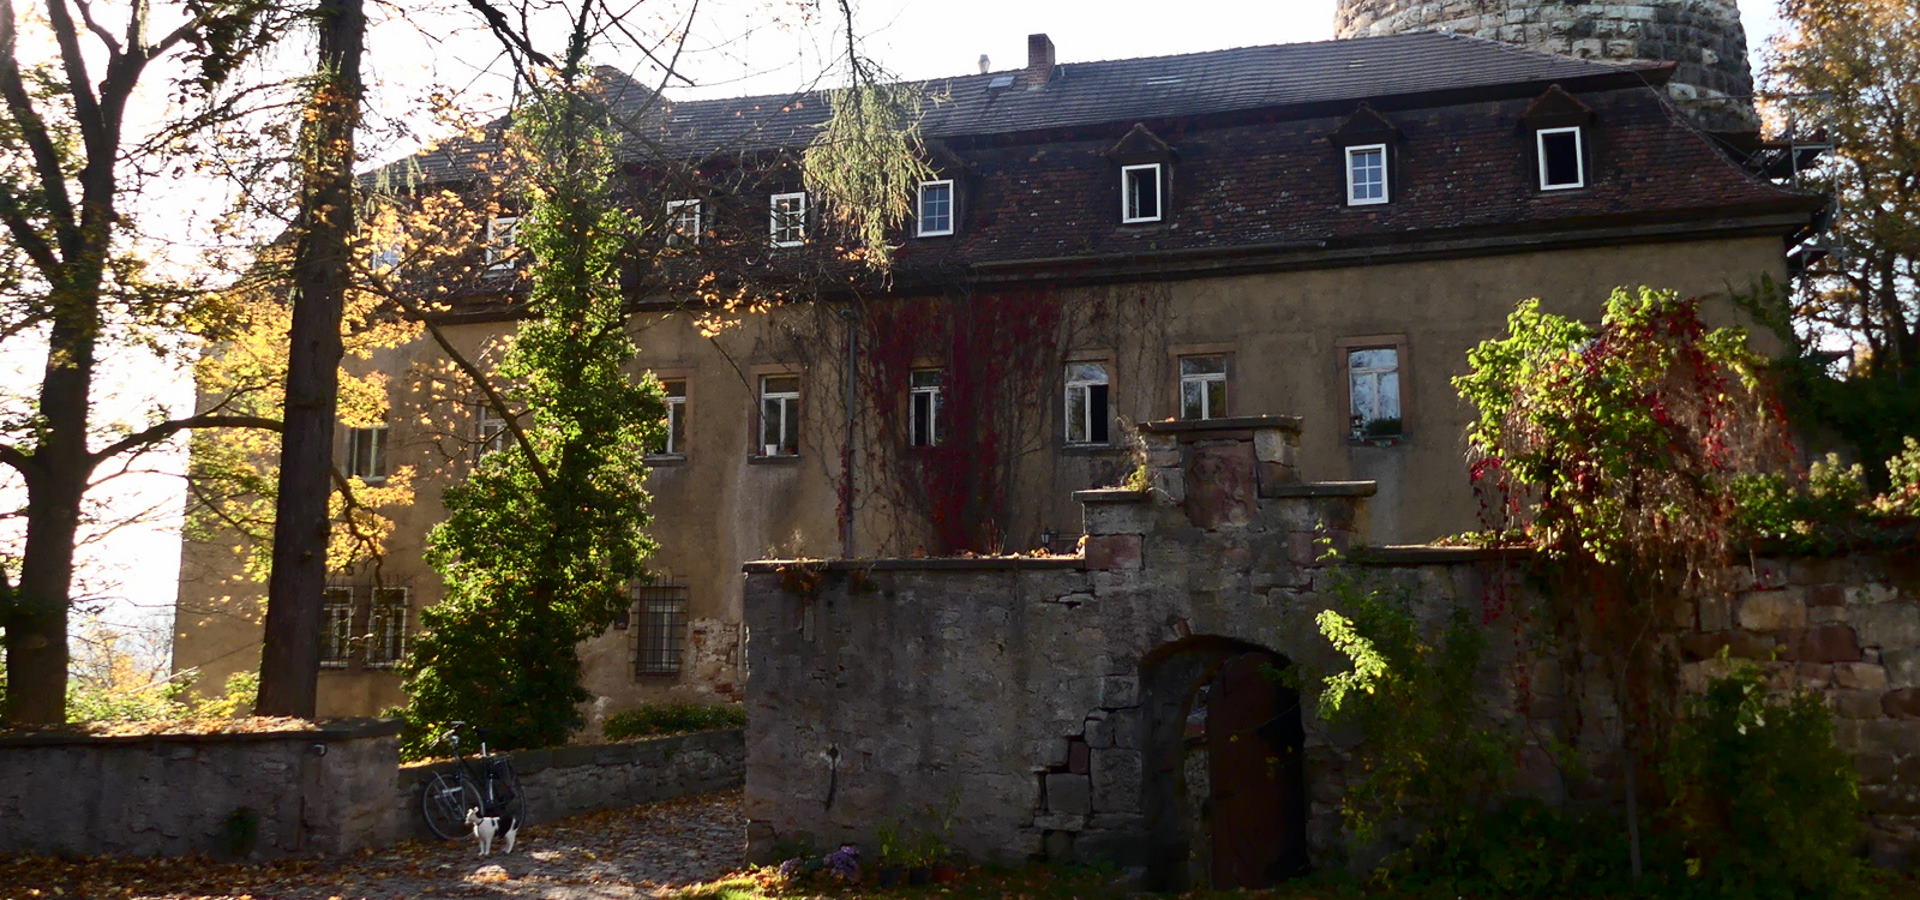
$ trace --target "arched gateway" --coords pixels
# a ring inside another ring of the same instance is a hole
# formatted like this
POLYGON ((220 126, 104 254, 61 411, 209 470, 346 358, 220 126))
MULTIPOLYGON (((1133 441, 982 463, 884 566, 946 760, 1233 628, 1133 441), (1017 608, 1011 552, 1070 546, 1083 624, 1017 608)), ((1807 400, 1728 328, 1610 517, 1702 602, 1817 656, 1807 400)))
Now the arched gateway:
POLYGON ((1147 878, 1149 887, 1166 890, 1206 887, 1222 889, 1267 887, 1305 870, 1308 864, 1303 749, 1304 736, 1298 692, 1282 682, 1289 661, 1272 651, 1230 638, 1198 635, 1161 646, 1142 659, 1140 674, 1143 737, 1142 795, 1150 836, 1147 878))

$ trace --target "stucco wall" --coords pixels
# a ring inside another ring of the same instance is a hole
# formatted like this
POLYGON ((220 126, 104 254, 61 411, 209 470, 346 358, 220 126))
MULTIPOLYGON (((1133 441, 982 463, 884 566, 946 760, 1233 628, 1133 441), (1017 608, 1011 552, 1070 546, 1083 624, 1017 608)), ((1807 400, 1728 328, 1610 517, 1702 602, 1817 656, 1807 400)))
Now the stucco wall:
POLYGON ((252 858, 343 853, 390 842, 400 822, 391 799, 397 789, 398 723, 365 723, 269 734, 80 738, 49 735, 0 737, 0 853, 57 853, 174 856, 200 854, 223 856, 251 847, 252 858), (241 822, 251 822, 254 837, 243 841, 241 822))
MULTIPOLYGON (((1146 435, 1152 490, 1083 493, 1087 539, 1083 557, 753 563, 746 582, 749 641, 747 800, 749 851, 762 858, 781 840, 871 842, 878 827, 954 818, 950 843, 979 859, 1105 859, 1138 866, 1164 839, 1150 805, 1163 781, 1151 763, 1168 708, 1149 697, 1146 681, 1168 655, 1223 645, 1260 648, 1323 672, 1342 665, 1314 625, 1335 572, 1318 564, 1317 538, 1347 548, 1366 533, 1365 484, 1294 482, 1295 427, 1284 420, 1253 420, 1184 431, 1157 424, 1146 435)), ((1820 562, 1763 560, 1754 574, 1757 589, 1703 605, 1670 639, 1684 686, 1697 689, 1717 666, 1718 647, 1762 663, 1777 684, 1818 690, 1837 714, 1837 740, 1859 766, 1874 858, 1888 865, 1911 865, 1920 846, 1920 575, 1908 564, 1865 558, 1820 562)), ((1480 620, 1494 597, 1499 605, 1478 677, 1489 726, 1581 746, 1606 766, 1617 713, 1604 678, 1575 675, 1535 646, 1527 615, 1541 600, 1524 582, 1525 561, 1454 548, 1359 550, 1343 576, 1408 597, 1418 620, 1433 627, 1460 609, 1480 620)), ((1341 843, 1336 809, 1348 776, 1345 749, 1360 736, 1331 729, 1301 709, 1308 845, 1322 857, 1341 843)), ((1552 801, 1580 794, 1537 745, 1521 758, 1521 788, 1552 801)))
MULTIPOLYGON (((1045 528, 1071 536, 1081 515, 1073 491, 1117 483, 1132 466, 1123 442, 1110 449, 1066 448, 1061 433, 1061 359, 1097 356, 1111 362, 1113 433, 1176 414, 1177 354, 1199 347, 1231 355, 1230 413, 1297 413, 1307 422, 1302 464, 1321 477, 1374 479, 1373 540, 1414 542, 1478 527, 1461 459, 1466 414, 1449 385, 1474 343, 1500 333, 1515 302, 1538 296, 1549 311, 1592 318, 1613 286, 1651 284, 1711 297, 1782 273, 1778 237, 1757 236, 1548 250, 1053 290, 1049 298, 1064 309, 1057 345, 1046 358, 1007 360, 1007 367, 1035 367, 1034 389, 1005 427, 1027 429, 1009 438, 1011 518, 1001 526, 1007 549, 1032 548, 1045 528), (1390 447, 1357 444, 1343 437, 1348 414, 1341 339, 1403 335, 1401 377, 1407 435, 1390 447)), ((600 699, 586 710, 591 727, 605 714, 654 698, 717 700, 740 696, 742 654, 740 564, 750 558, 841 555, 839 478, 846 431, 841 360, 846 348, 842 320, 831 306, 805 306, 749 317, 741 326, 709 340, 686 312, 637 313, 632 322, 642 365, 688 385, 685 459, 662 463, 651 477, 657 573, 688 585, 690 631, 680 677, 635 676, 631 664, 632 631, 612 631, 582 647, 586 687, 600 699), (758 376, 779 369, 803 373, 802 452, 796 459, 758 460, 750 452, 758 376)), ((393 464, 415 466, 415 504, 392 513, 397 525, 380 572, 384 583, 410 586, 416 608, 438 601, 444 589, 421 558, 426 532, 444 516, 439 494, 470 467, 473 408, 442 353, 425 338, 356 364, 393 374, 397 404, 390 419, 393 464)), ((200 669, 202 691, 215 692, 229 673, 257 667, 262 587, 241 577, 238 557, 227 543, 189 541, 184 544, 175 667, 200 669)), ((924 511, 890 503, 872 458, 862 455, 854 493, 856 556, 907 554, 925 542, 924 511)), ((397 673, 355 665, 321 672, 322 715, 372 714, 403 701, 397 673)), ((453 328, 455 344, 479 359, 510 323, 472 323, 453 328)), ((1709 308, 1720 322, 1738 322, 1733 305, 1720 295, 1709 308)))

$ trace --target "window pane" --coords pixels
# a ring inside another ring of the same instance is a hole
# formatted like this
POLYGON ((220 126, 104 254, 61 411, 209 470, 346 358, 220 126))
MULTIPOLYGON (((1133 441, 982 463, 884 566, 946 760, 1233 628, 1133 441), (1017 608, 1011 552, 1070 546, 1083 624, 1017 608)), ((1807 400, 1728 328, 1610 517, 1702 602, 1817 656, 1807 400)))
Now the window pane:
POLYGON ((1126 211, 1128 219, 1153 219, 1159 217, 1159 170, 1157 166, 1127 169, 1124 184, 1127 195, 1126 211))
POLYGON ((1180 357, 1180 371, 1182 376, 1209 374, 1226 374, 1225 356, 1203 356, 1201 357, 1180 357))
POLYGON ((1396 420, 1401 418, 1399 383, 1398 373, 1388 373, 1378 376, 1379 383, 1378 388, 1379 402, 1376 416, 1380 419, 1391 419, 1396 420))
POLYGON ((1354 350, 1349 352, 1349 368, 1355 370, 1391 370, 1397 367, 1397 350, 1392 348, 1376 348, 1372 349, 1354 350))
POLYGON ((1067 441, 1075 443, 1084 443, 1090 441, 1088 425, 1089 389, 1084 386, 1071 386, 1066 390, 1066 429, 1067 441))
POLYGON ((1376 417, 1375 412, 1378 406, 1378 400, 1376 388, 1378 377, 1371 374, 1355 374, 1350 379, 1351 403, 1351 414, 1364 423, 1376 417))
POLYGON ((922 233, 938 233, 952 230, 952 185, 947 183, 929 183, 921 186, 920 197, 921 205, 919 217, 920 229, 922 233))
POLYGON ((781 451, 786 454, 796 454, 798 449, 798 427, 797 402, 791 399, 781 400, 782 408, 781 422, 782 430, 781 451))
POLYGON ((1181 419, 1198 419, 1205 418, 1204 403, 1204 383, 1196 380, 1183 380, 1181 384, 1182 401, 1181 412, 1181 419))
POLYGON ((1560 186, 1581 184, 1580 139, 1578 130, 1541 134, 1541 148, 1546 186, 1560 186))
POLYGON ((910 399, 910 445, 918 447, 931 446, 931 423, 933 394, 929 392, 915 392, 910 399))
POLYGON ((1072 382, 1106 383, 1108 379, 1105 364, 1090 361, 1089 363, 1077 363, 1069 365, 1067 369, 1067 381, 1072 382))
POLYGON ((782 415, 785 408, 782 400, 769 398, 763 401, 762 422, 762 451, 766 452, 770 448, 776 448, 782 444, 782 415))
POLYGON ((1210 418, 1225 416, 1228 408, 1227 401, 1227 386, 1224 380, 1207 381, 1207 407, 1206 416, 1210 418))
POLYGON ((766 376, 763 381, 763 391, 768 394, 797 394, 799 390, 799 378, 795 376, 766 376))
POLYGON ((943 371, 938 369, 921 369, 910 372, 910 385, 914 388, 939 388, 943 382, 943 371))
POLYGON ((1110 418, 1108 406, 1109 386, 1104 383, 1090 386, 1088 390, 1088 411, 1091 443, 1104 444, 1110 442, 1109 426, 1110 418))
POLYGON ((1352 192, 1351 199, 1355 201, 1377 201, 1385 198, 1385 153, 1380 148, 1350 151, 1350 161, 1352 192))

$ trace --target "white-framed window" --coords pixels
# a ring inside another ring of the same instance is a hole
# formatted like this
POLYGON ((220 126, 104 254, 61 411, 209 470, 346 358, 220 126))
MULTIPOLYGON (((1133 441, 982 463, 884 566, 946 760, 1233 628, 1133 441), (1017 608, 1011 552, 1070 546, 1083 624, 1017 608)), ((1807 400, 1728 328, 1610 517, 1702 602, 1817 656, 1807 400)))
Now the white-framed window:
POLYGON ((405 653, 409 607, 408 600, 409 590, 404 587, 379 587, 372 589, 368 618, 368 637, 365 660, 369 667, 390 667, 400 662, 405 653))
POLYGON ((1399 350, 1395 347, 1357 347, 1346 350, 1350 405, 1351 437, 1357 440, 1384 437, 1397 437, 1403 433, 1402 424, 1399 350))
POLYGON ((1181 356, 1178 361, 1180 378, 1181 418, 1191 420, 1224 417, 1227 413, 1227 358, 1223 355, 1181 356))
POLYGON ((807 213, 807 195, 803 192, 775 194, 770 197, 769 235, 772 246, 781 248, 801 246, 805 241, 807 213))
POLYGON ((375 242, 368 247, 368 265, 370 270, 376 273, 386 273, 397 267, 402 260, 404 249, 402 243, 397 239, 375 242))
POLYGON ((1068 363, 1065 369, 1065 441, 1072 445, 1105 445, 1110 443, 1110 373, 1105 362, 1090 361, 1068 363))
POLYGON ((1121 169, 1122 222, 1128 224, 1161 221, 1163 200, 1162 167, 1160 163, 1125 165, 1121 169))
POLYGON ((700 243, 703 232, 702 201, 698 199, 671 200, 667 203, 668 227, 666 242, 668 246, 687 246, 700 243))
POLYGON ((517 232, 520 220, 518 216, 497 216, 489 218, 486 224, 485 245, 485 261, 488 271, 502 271, 510 269, 517 264, 517 232))
POLYGON ((348 665, 354 636, 352 628, 353 590, 349 587, 328 587, 323 589, 321 644, 319 665, 323 668, 343 668, 348 665))
POLYGON ((666 415, 663 434, 654 451, 654 455, 677 456, 685 453, 684 431, 687 399, 685 379, 663 379, 661 383, 666 407, 666 415))
POLYGON ((1582 188, 1586 186, 1586 165, 1583 129, 1578 126, 1540 129, 1536 133, 1538 163, 1541 189, 1549 191, 1582 188))
POLYGON ((918 187, 917 237, 949 236, 955 233, 954 200, 954 184, 952 180, 932 180, 921 182, 918 187))
POLYGON ((383 480, 388 476, 387 455, 388 427, 383 425, 369 428, 352 428, 348 430, 347 475, 372 484, 383 480))
POLYGON ((944 372, 939 369, 917 369, 910 372, 909 419, 909 444, 914 447, 936 447, 941 441, 944 372))
POLYGON ((1348 205, 1369 205, 1387 203, 1389 198, 1387 159, 1387 148, 1385 144, 1374 144, 1348 147, 1346 151, 1348 205))
POLYGON ((491 407, 481 406, 479 415, 474 456, 476 461, 488 454, 506 448, 511 439, 506 420, 494 413, 491 407))
POLYGON ((761 377, 760 454, 769 457, 798 455, 799 427, 800 380, 797 375, 766 375, 761 377))

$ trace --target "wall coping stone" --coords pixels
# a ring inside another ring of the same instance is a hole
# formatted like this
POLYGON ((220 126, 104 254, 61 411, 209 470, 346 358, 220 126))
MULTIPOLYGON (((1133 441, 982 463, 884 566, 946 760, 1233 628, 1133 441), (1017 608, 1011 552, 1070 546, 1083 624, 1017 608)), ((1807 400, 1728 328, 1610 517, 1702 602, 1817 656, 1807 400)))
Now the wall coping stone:
POLYGON ((950 557, 801 560, 756 560, 743 563, 743 571, 749 574, 776 574, 786 566, 799 566, 826 571, 858 571, 975 570, 980 571, 1046 569, 1084 569, 1084 559, 1076 555, 1039 557, 950 557))
POLYGON ((1377 481, 1349 481, 1345 482, 1321 482, 1285 483, 1263 486, 1263 498, 1371 497, 1377 492, 1377 481))
POLYGON ((1150 501, 1154 495, 1150 489, 1140 490, 1110 487, 1077 491, 1071 495, 1073 500, 1083 503, 1136 503, 1150 501))
POLYGON ((1171 420, 1140 423, 1137 428, 1143 433, 1168 433, 1177 434, 1216 431, 1229 431, 1255 429, 1276 429, 1297 434, 1301 432, 1302 418, 1297 416, 1262 415, 1192 420, 1171 420))
POLYGON ((0 747, 79 745, 128 745, 158 743, 179 744, 211 744, 242 743, 296 739, 324 742, 395 735, 402 731, 403 721, 395 719, 356 718, 322 721, 313 729, 287 729, 263 732, 165 733, 133 735, 94 735, 69 731, 50 731, 0 735, 0 747))
MULTIPOLYGON (((708 746, 731 735, 741 734, 744 729, 733 727, 646 737, 596 744, 553 747, 497 752, 490 755, 510 758, 516 775, 523 779, 544 770, 614 765, 643 759, 647 751, 655 745, 666 744, 671 749, 677 746, 708 746)), ((400 770, 402 780, 424 781, 435 772, 450 769, 453 760, 446 758, 402 764, 400 770)), ((470 764, 478 759, 476 755, 463 756, 470 764)))
POLYGON ((1345 561, 1367 566, 1408 566, 1467 563, 1531 556, 1534 551, 1521 547, 1502 548, 1430 545, 1391 545, 1387 546, 1355 548, 1345 556, 1345 561))

